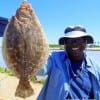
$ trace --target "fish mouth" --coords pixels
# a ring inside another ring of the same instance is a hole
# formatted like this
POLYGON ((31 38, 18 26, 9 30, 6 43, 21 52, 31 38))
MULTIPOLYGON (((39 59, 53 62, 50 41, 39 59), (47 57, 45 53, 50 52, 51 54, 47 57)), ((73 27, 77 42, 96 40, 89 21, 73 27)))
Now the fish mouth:
POLYGON ((21 10, 30 8, 28 3, 26 2, 28 1, 24 1, 20 6, 19 8, 21 9, 21 10))

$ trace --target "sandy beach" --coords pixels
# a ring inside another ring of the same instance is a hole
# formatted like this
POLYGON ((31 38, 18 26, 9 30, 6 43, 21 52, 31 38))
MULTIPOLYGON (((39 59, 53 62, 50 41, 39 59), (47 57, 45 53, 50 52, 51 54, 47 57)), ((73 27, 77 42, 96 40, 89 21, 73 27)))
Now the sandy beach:
POLYGON ((19 81, 19 79, 15 78, 17 77, 7 75, 7 74, 0 73, 0 100, 36 100, 36 98, 38 95, 43 85, 39 83, 31 83, 32 87, 34 90, 35 94, 31 96, 26 98, 27 99, 20 98, 15 96, 15 94, 14 94, 19 81))

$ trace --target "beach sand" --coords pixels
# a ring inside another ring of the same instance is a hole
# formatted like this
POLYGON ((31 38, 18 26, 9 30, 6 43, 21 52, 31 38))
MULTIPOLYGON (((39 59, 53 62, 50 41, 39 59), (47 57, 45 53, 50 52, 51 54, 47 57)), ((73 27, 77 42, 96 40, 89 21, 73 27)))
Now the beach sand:
POLYGON ((34 90, 35 94, 31 96, 26 98, 27 99, 20 98, 15 96, 15 94, 14 94, 19 81, 19 79, 13 76, 10 76, 6 74, 0 73, 0 100, 36 100, 36 98, 38 95, 43 85, 39 83, 31 83, 32 87, 34 90))

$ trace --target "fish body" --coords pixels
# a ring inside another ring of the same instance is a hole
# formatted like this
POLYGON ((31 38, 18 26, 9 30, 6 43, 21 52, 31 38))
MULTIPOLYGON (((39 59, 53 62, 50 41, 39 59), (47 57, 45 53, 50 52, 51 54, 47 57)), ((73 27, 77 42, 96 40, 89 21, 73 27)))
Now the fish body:
POLYGON ((31 87, 29 80, 31 76, 41 68, 45 63, 47 59, 49 52, 49 45, 46 38, 45 34, 41 25, 34 11, 28 2, 24 1, 17 10, 14 16, 11 17, 10 21, 5 29, 3 39, 3 44, 2 48, 3 56, 8 68, 20 79, 18 87, 17 87, 15 95, 18 96, 25 98, 33 94, 34 93, 32 88, 31 87))

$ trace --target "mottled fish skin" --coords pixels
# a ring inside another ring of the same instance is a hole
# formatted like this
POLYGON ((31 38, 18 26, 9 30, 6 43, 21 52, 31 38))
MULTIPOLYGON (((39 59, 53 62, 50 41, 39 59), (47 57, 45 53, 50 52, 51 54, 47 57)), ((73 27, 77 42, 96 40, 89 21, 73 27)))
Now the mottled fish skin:
POLYGON ((47 40, 45 36, 45 34, 39 21, 36 15, 35 14, 34 10, 32 8, 27 2, 23 2, 20 7, 17 9, 16 13, 10 20, 10 21, 5 30, 3 40, 3 48, 2 46, 3 56, 5 61, 8 67, 9 68, 13 71, 16 76, 22 79, 29 79, 30 75, 31 76, 42 67, 45 63, 47 59, 49 52, 49 46, 47 40), (22 4, 26 4, 26 7, 25 5, 23 6, 22 4))

